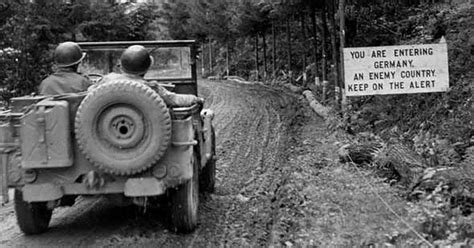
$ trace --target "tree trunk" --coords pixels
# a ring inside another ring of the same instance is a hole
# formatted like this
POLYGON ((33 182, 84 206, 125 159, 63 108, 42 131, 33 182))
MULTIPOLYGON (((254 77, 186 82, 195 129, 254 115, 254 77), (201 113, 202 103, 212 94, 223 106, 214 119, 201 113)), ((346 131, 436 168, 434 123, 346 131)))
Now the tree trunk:
POLYGON ((205 71, 205 47, 204 43, 202 44, 201 45, 201 52, 202 50, 201 57, 202 55, 201 60, 201 75, 204 79, 205 71))
POLYGON ((209 73, 211 76, 213 72, 212 63, 212 42, 210 38, 209 40, 209 48, 208 46, 209 52, 209 73))
POLYGON ((327 5, 325 0, 323 0, 323 9, 321 19, 322 17, 322 45, 321 43, 322 49, 322 63, 321 67, 322 75, 323 86, 322 95, 322 101, 325 102, 326 100, 327 90, 328 86, 327 77, 327 43, 326 45, 327 37, 328 24, 327 21, 327 9, 328 11, 327 5))
POLYGON ((330 4, 330 11, 329 15, 330 15, 329 19, 331 28, 331 35, 332 57, 332 67, 334 78, 334 84, 335 102, 335 106, 336 110, 340 110, 340 90, 338 82, 340 81, 340 79, 338 71, 339 66, 338 57, 338 50, 336 37, 337 33, 337 31, 335 19, 335 3, 331 1, 330 4))
POLYGON ((229 67, 230 62, 229 53, 229 41, 226 41, 226 76, 229 76, 229 70, 230 72, 229 67))
POLYGON ((327 66, 327 49, 326 51, 327 46, 326 42, 327 38, 327 32, 328 28, 327 23, 327 7, 324 0, 324 2, 323 9, 321 19, 322 17, 322 45, 321 43, 322 49, 322 65, 321 69, 322 73, 322 80, 325 81, 327 80, 326 70, 327 66))
POLYGON ((272 24, 272 71, 273 77, 276 77, 277 74, 276 69, 277 71, 276 62, 276 40, 275 25, 275 21, 273 21, 272 24))
MULTIPOLYGON (((311 11, 310 16, 311 14, 312 31, 313 43, 314 66, 315 78, 315 83, 319 84, 319 75, 318 66, 317 53, 318 49, 317 38, 317 31, 316 14, 316 10, 314 5, 312 5, 311 11)), ((325 12, 323 9, 323 13, 325 12)))
POLYGON ((266 82, 267 74, 267 53, 266 38, 266 34, 264 31, 262 35, 263 49, 263 78, 266 82))
POLYGON ((292 52, 291 36, 290 25, 290 20, 291 16, 289 16, 286 21, 286 25, 287 41, 287 65, 288 71, 289 83, 292 83, 292 68, 291 64, 292 60, 291 56, 292 52))
POLYGON ((306 66, 306 44, 307 40, 306 35, 306 31, 305 14, 303 11, 301 14, 301 20, 300 18, 302 33, 303 44, 302 63, 303 80, 303 84, 302 84, 305 88, 307 85, 307 80, 306 82, 307 77, 306 66))
POLYGON ((259 64, 258 43, 258 32, 255 36, 255 63, 256 77, 256 81, 259 81, 259 64))

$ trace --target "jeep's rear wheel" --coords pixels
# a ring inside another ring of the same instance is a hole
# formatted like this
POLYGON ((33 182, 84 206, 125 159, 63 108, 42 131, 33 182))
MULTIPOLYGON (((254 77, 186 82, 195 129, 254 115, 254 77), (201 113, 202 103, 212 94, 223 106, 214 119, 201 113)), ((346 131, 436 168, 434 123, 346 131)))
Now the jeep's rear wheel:
POLYGON ((92 164, 110 173, 118 175, 132 175, 148 169, 163 155, 169 144, 171 137, 171 118, 167 106, 158 94, 150 88, 142 83, 126 80, 119 80, 101 85, 91 91, 81 103, 76 114, 75 125, 76 137, 81 150, 92 164))
POLYGON ((215 191, 215 180, 216 162, 215 158, 213 158, 208 161, 206 165, 202 170, 201 175, 202 175, 201 184, 201 188, 203 192, 214 193, 215 191))
POLYGON ((17 220, 19 226, 22 231, 26 234, 37 234, 45 232, 47 230, 52 214, 52 209, 48 209, 45 202, 40 202, 30 203, 23 200, 23 195, 21 190, 15 188, 14 199, 14 203, 17 220))
POLYGON ((211 133, 211 138, 212 150, 211 152, 212 158, 209 160, 201 171, 200 176, 200 190, 204 192, 213 193, 215 192, 215 180, 216 168, 215 147, 215 131, 213 127, 212 126, 211 133))
POLYGON ((196 228, 198 216, 199 194, 199 185, 198 162, 196 158, 196 154, 194 152, 193 161, 193 175, 192 179, 174 189, 169 189, 170 218, 170 222, 172 230, 176 232, 183 233, 187 233, 191 232, 196 228))

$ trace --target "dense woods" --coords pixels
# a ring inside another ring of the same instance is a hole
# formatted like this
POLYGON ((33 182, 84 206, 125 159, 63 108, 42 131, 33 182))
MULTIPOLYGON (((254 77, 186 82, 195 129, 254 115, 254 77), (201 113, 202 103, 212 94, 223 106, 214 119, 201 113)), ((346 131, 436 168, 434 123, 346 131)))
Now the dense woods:
POLYGON ((71 40, 75 41, 82 40, 94 41, 115 40, 140 40, 157 38, 149 30, 156 28, 153 22, 158 14, 155 6, 138 6, 99 4, 93 6, 81 1, 74 4, 61 4, 54 1, 38 1, 34 4, 24 1, 12 1, 8 0, 0 2, 0 65, 1 69, 0 74, 1 97, 6 100, 13 96, 28 94, 35 91, 36 87, 42 79, 52 71, 52 49, 60 42, 71 40))
MULTIPOLYGON (((34 4, 24 1, 5 0, 0 3, 0 93, 5 101, 14 96, 33 92, 43 77, 51 72, 52 61, 51 50, 58 42, 69 40, 85 40, 96 41, 119 40, 174 39, 196 39, 200 45, 199 61, 201 65, 203 77, 212 76, 222 77, 232 75, 242 77, 251 81, 262 81, 271 85, 277 82, 286 82, 312 91, 317 100, 328 106, 339 106, 342 99, 343 79, 341 75, 341 45, 352 47, 436 43, 444 36, 448 45, 450 81, 449 92, 426 94, 358 97, 350 98, 344 109, 335 108, 329 121, 330 127, 343 130, 352 135, 370 132, 377 136, 377 147, 394 141, 416 152, 416 159, 426 167, 449 167, 463 175, 474 175, 472 155, 474 143, 473 118, 474 39, 474 8, 449 5, 454 1, 402 0, 392 1, 370 0, 322 0, 318 1, 304 0, 238 0, 170 0, 161 6, 125 4, 91 4, 78 0, 71 4, 63 4, 47 1, 38 1, 34 4)), ((440 230, 446 227, 453 218, 457 218, 457 233, 460 237, 473 228, 464 215, 456 215, 451 211, 460 204, 451 207, 430 205, 420 215, 430 216, 432 210, 442 217, 429 217, 427 221, 443 223, 441 229, 432 228, 424 231, 437 238, 447 238, 440 230)), ((448 194, 434 185, 431 190, 443 199, 442 194, 448 194)), ((472 201, 472 186, 467 194, 461 194, 466 202, 472 201)), ((374 162, 371 154, 366 162, 374 162)))
MULTIPOLYGON (((323 103, 338 107, 343 83, 341 68, 341 21, 344 21, 344 36, 342 42, 345 47, 353 47, 437 43, 443 36, 447 40, 449 52, 450 80, 450 91, 446 93, 386 96, 352 97, 337 124, 351 133, 370 131, 379 133, 386 138, 395 136, 413 145, 422 139, 424 143, 447 143, 465 147, 472 145, 472 81, 473 75, 472 42, 472 7, 458 12, 455 7, 440 1, 345 1, 344 7, 340 6, 343 1, 307 1, 303 0, 283 1, 215 1, 209 0, 187 1, 174 0, 165 5, 163 17, 171 38, 195 38, 201 42, 201 59, 204 76, 211 75, 217 76, 236 75, 253 80, 269 82, 286 81, 312 90, 323 103), (341 9, 345 14, 341 19, 341 9)), ((424 148, 422 154, 432 166, 453 163, 452 159, 445 158, 436 145, 424 148)))

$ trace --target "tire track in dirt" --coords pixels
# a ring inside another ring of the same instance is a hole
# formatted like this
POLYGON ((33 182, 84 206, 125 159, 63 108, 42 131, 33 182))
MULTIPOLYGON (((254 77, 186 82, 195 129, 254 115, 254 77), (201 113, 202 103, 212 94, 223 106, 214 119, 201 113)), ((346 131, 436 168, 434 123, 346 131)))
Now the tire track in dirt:
MULTIPOLYGON (((211 99, 206 107, 213 109, 216 114, 214 121, 216 129, 219 133, 217 137, 217 151, 218 155, 217 168, 217 193, 210 196, 200 204, 200 225, 196 232, 190 235, 180 236, 178 240, 174 234, 170 234, 160 243, 160 246, 180 247, 246 247, 265 246, 269 244, 273 221, 272 206, 273 193, 277 188, 282 177, 279 168, 285 164, 286 152, 287 130, 291 128, 289 124, 295 115, 297 102, 296 96, 258 85, 243 85, 222 81, 207 81, 203 86, 202 92, 210 94, 205 98, 211 99)), ((150 242, 141 243, 147 246, 150 242)))
MULTIPOLYGON (((223 195, 222 200, 231 200, 223 222, 225 230, 220 237, 220 246, 258 246, 265 245, 269 239, 269 229, 271 225, 270 213, 262 212, 262 207, 270 209, 271 199, 271 188, 275 187, 279 177, 278 173, 274 173, 284 159, 285 132, 288 126, 282 122, 281 115, 286 115, 287 120, 293 115, 295 111, 282 112, 292 107, 290 103, 295 101, 294 97, 281 92, 257 85, 244 85, 239 91, 245 92, 243 99, 246 104, 242 109, 245 115, 239 117, 238 121, 233 127, 230 141, 233 151, 238 151, 245 147, 245 153, 239 152, 232 153, 230 157, 224 157, 221 162, 225 164, 230 159, 231 166, 225 168, 227 178, 223 178, 222 189, 232 190, 223 195)), ((227 140, 222 140, 223 147, 219 148, 225 151, 230 149, 225 147, 227 140)))
MULTIPOLYGON (((216 88, 205 90, 209 94, 206 98, 206 105, 211 107, 211 109, 215 111, 215 123, 222 123, 218 126, 216 126, 216 136, 220 137, 224 135, 228 136, 229 128, 234 121, 239 117, 238 112, 240 109, 241 103, 235 99, 236 98, 232 95, 232 91, 226 90, 221 86, 216 86, 216 88), (227 104, 235 107, 230 109, 225 107, 227 104)), ((219 142, 224 139, 218 139, 217 142, 219 142)))

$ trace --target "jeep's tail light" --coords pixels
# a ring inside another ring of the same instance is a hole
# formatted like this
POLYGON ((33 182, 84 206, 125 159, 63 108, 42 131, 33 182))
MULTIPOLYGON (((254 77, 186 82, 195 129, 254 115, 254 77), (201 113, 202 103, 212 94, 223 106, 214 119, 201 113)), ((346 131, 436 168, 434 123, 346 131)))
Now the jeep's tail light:
POLYGON ((37 178, 37 174, 36 170, 35 170, 29 169, 31 170, 25 170, 23 174, 23 179, 25 183, 33 183, 37 178))
POLYGON ((162 164, 161 164, 154 166, 152 171, 153 175, 154 176, 159 179, 163 178, 165 177, 167 173, 167 169, 166 165, 162 164))

